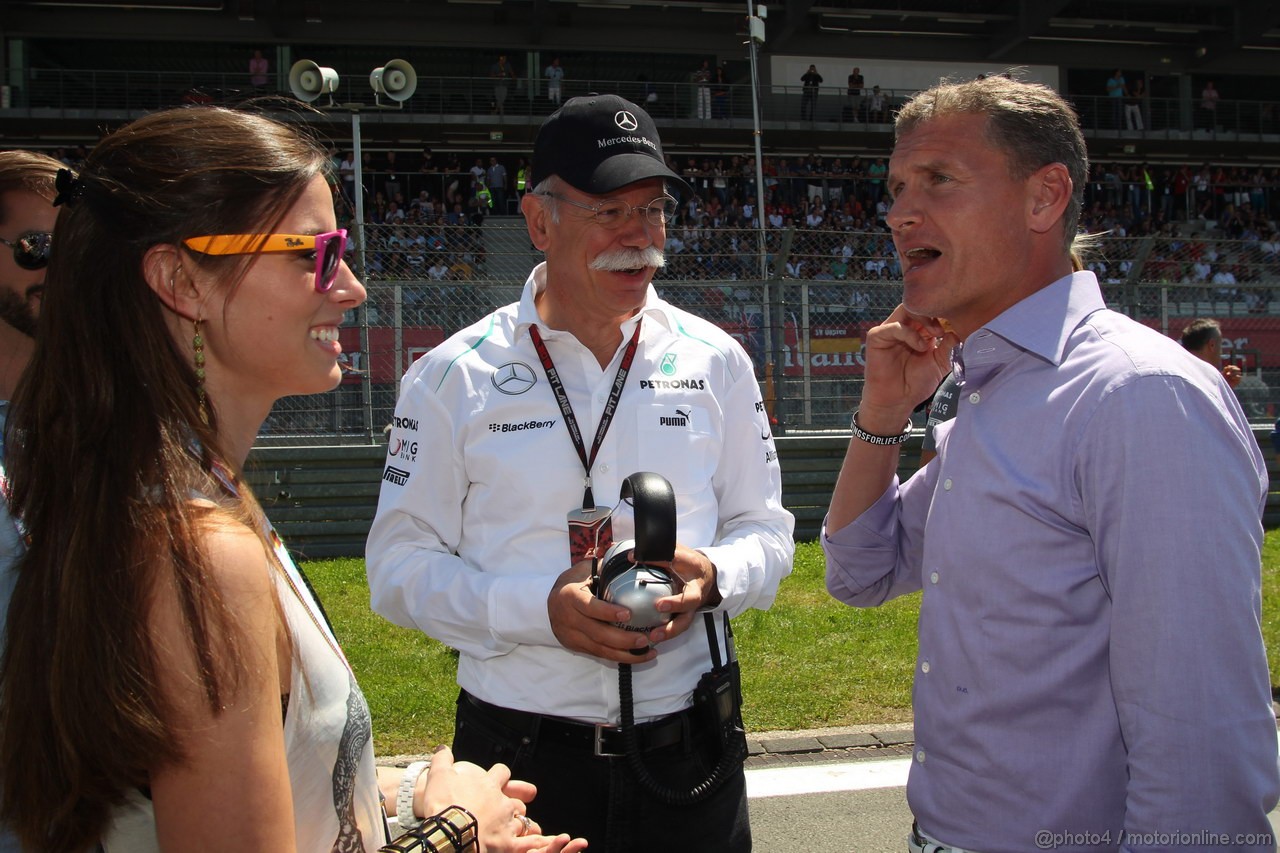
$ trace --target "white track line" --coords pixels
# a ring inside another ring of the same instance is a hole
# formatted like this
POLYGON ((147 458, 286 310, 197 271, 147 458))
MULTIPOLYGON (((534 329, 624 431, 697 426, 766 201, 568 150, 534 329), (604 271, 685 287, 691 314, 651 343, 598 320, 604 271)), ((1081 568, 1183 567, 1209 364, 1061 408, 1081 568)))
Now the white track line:
POLYGON ((905 756, 899 759, 808 765, 750 770, 746 771, 748 798, 776 797, 818 793, 906 786, 911 759, 905 756))

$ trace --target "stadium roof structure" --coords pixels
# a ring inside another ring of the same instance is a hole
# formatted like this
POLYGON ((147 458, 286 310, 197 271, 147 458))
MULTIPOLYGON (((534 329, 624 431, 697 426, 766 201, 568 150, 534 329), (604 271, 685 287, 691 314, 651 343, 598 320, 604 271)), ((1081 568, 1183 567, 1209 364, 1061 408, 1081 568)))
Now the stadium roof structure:
MULTIPOLYGON (((557 54, 580 57, 568 80, 584 86, 585 57, 593 57, 594 80, 623 89, 646 63, 666 73, 647 77, 661 86, 664 114, 654 113, 670 149, 748 152, 752 126, 746 57, 747 8, 767 7, 766 40, 761 46, 764 132, 773 151, 883 152, 892 142, 888 126, 843 119, 830 94, 822 122, 799 123, 799 79, 777 69, 797 61, 828 61, 826 86, 837 93, 844 80, 843 63, 903 67, 954 63, 959 73, 988 73, 1023 65, 1058 70, 1060 86, 1082 109, 1090 139, 1104 156, 1159 160, 1233 158, 1276 162, 1280 105, 1280 3, 1273 0, 375 0, 0 0, 0 51, 7 51, 0 73, 28 88, 25 104, 36 105, 39 91, 56 92, 56 110, 0 110, 0 143, 37 144, 49 139, 94 138, 101 128, 139 114, 138 91, 176 84, 153 69, 211 75, 204 58, 210 51, 235 52, 234 72, 242 76, 247 49, 275 47, 272 69, 285 72, 299 58, 337 67, 352 99, 374 100, 363 82, 370 68, 394 57, 412 62, 419 75, 418 96, 401 111, 368 111, 363 119, 381 139, 497 152, 526 151, 545 113, 510 111, 497 122, 489 116, 487 68, 497 52, 510 52, 527 77, 538 78, 540 63, 557 54), (1108 129, 1101 107, 1107 75, 1118 66, 1147 79, 1153 111, 1178 108, 1189 114, 1205 79, 1217 79, 1225 107, 1241 120, 1220 133, 1195 132, 1189 115, 1157 121, 1138 137, 1108 129), (725 121, 688 121, 688 73, 704 57, 731 65, 734 109, 725 121), (87 64, 81 49, 94 40, 110 51, 113 65, 87 64), (155 58, 146 66, 128 64, 146 42, 155 58), (449 85, 465 86, 465 107, 453 109, 449 85), (138 84, 130 69, 145 70, 161 82, 138 84), (130 100, 119 111, 102 99, 130 100), (209 51, 188 50, 197 42, 209 51)), ((879 79, 899 101, 910 91, 890 77, 879 79)))
MULTIPOLYGON (((1123 58, 1125 65, 1229 73, 1273 73, 1280 45, 1280 4, 1264 0, 849 0, 773 0, 767 3, 767 52, 795 54, 923 57, 985 62, 1100 65, 1123 58)), ((63 34, 145 38, 147 33, 192 31, 210 39, 260 38, 332 40, 335 35, 358 42, 491 46, 497 44, 545 45, 562 49, 579 44, 619 50, 728 50, 740 43, 743 24, 749 0, 378 0, 358 3, 347 0, 8 0, 0 31, 7 36, 63 34)))

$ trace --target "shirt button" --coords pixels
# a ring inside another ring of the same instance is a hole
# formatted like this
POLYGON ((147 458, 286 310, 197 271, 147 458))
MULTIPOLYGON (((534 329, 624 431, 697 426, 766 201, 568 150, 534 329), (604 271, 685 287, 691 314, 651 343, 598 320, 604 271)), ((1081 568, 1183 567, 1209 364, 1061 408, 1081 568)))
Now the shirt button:
POLYGON ((969 395, 969 403, 976 405, 981 401, 981 396, 979 392, 974 392, 969 395))
POLYGON ((918 763, 924 764, 926 759, 925 751, 922 749, 915 752, 915 757, 918 763))
POLYGON ((606 463, 605 464, 601 464, 600 469, 602 473, 610 470, 610 466, 606 463))
POLYGON ((926 674, 930 673, 930 664, 927 660, 921 663, 921 668, 922 672, 926 674))
POLYGON ((943 483, 944 490, 948 491, 952 490, 953 482, 951 478, 946 478, 943 483))
POLYGON ((939 580, 939 572, 935 571, 930 574, 930 582, 933 584, 937 584, 939 580))

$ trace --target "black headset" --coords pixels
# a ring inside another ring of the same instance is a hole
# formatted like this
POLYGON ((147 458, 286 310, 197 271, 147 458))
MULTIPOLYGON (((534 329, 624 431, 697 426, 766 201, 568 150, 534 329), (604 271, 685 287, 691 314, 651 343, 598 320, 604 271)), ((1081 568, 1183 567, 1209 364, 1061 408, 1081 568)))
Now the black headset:
POLYGON ((637 472, 626 478, 621 485, 620 498, 634 506, 635 539, 623 540, 612 545, 597 565, 592 588, 596 597, 626 606, 634 612, 630 627, 640 629, 655 627, 670 619, 669 614, 658 615, 645 612, 646 599, 672 595, 681 583, 664 568, 647 564, 657 562, 670 562, 674 557, 676 542, 676 507, 674 491, 668 480, 654 472, 637 472))
MULTIPOLYGON (((672 614, 658 614, 652 605, 656 599, 678 593, 684 583, 670 571, 652 563, 673 561, 676 543, 676 507, 673 487, 663 476, 650 472, 638 472, 625 479, 619 497, 634 504, 635 539, 615 543, 597 563, 592 588, 598 598, 624 606, 632 613, 629 623, 615 623, 630 630, 643 631, 665 624, 672 614)), ((662 802, 683 807, 699 802, 712 794, 739 768, 746 755, 746 743, 741 724, 741 697, 727 616, 725 620, 726 646, 730 654, 729 662, 722 668, 714 634, 714 620, 709 612, 704 616, 715 669, 703 675, 694 691, 694 712, 707 720, 720 737, 720 756, 706 777, 691 787, 673 788, 659 781, 647 767, 640 752, 634 713, 634 699, 631 664, 618 663, 620 717, 623 742, 628 762, 641 786, 662 802)), ((633 654, 644 655, 648 649, 634 649, 633 654)))

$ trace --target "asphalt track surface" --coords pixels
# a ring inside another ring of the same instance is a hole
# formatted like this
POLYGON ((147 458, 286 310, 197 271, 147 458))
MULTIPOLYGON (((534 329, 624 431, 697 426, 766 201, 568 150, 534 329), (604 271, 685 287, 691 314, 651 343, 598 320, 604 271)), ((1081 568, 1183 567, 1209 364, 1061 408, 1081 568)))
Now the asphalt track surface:
MULTIPOLYGON (((811 853, 907 853, 906 836, 912 821, 904 790, 911 761, 912 735, 910 724, 817 730, 809 732, 760 733, 749 738, 751 754, 747 762, 747 781, 754 849, 762 853, 801 850, 811 853)), ((1271 826, 1280 834, 1280 810, 1270 813, 1271 826)))
MULTIPOLYGON (((906 836, 912 820, 904 792, 914 743, 910 723, 831 728, 807 731, 749 733, 749 756, 745 765, 754 849, 760 853, 906 853, 906 836)), ((379 759, 379 763, 404 766, 422 756, 394 756, 379 759)), ((1271 824, 1280 835, 1280 810, 1270 813, 1271 824)))

